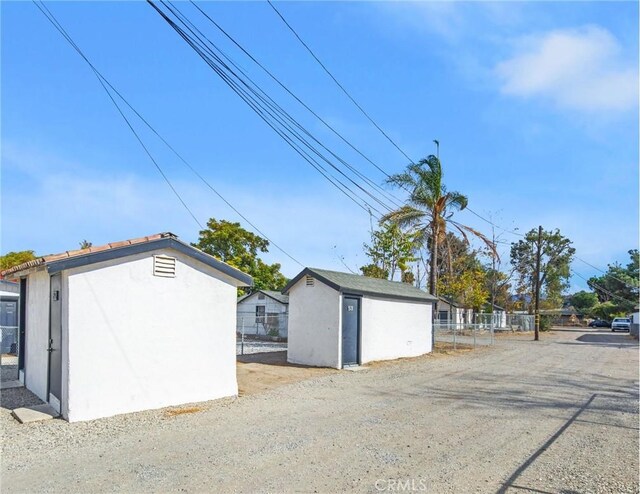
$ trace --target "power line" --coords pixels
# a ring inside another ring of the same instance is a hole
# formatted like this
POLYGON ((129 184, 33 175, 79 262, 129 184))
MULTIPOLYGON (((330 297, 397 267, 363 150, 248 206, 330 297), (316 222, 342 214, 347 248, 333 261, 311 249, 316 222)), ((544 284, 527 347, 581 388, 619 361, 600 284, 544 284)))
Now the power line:
POLYGON ((589 286, 594 287, 598 290, 606 294, 610 297, 615 298, 628 303, 637 304, 639 301, 632 301, 623 297, 616 295, 610 291, 595 283, 591 282, 583 276, 578 273, 574 270, 570 268, 570 271, 575 275, 587 282, 589 286))
MULTIPOLYGON (((258 60, 212 18, 198 5, 192 1, 193 6, 213 25, 276 83, 334 134, 366 160, 388 177, 389 175, 378 165, 356 147, 307 104, 294 93, 263 64, 258 60)), ((333 156, 345 166, 373 187, 387 199, 399 206, 401 201, 396 198, 343 159, 332 151, 302 127, 299 128, 319 145, 333 156)), ((173 10, 168 7, 176 16, 180 15, 183 22, 186 22, 203 37, 231 64, 258 89, 258 91, 273 103, 277 105, 277 103, 263 91, 259 87, 242 69, 191 22, 177 7, 173 6, 173 10)), ((293 121, 294 125, 298 126, 297 122, 293 121)))
POLYGON ((336 78, 303 40, 291 25, 274 5, 271 0, 267 0, 269 4, 283 22, 317 62, 335 83, 360 111, 386 138, 392 145, 412 163, 413 161, 395 142, 373 119, 352 96, 336 78))
POLYGON ((580 258, 576 256, 576 259, 597 270, 627 286, 628 287, 637 289, 639 287, 630 284, 626 282, 621 279, 614 276, 607 271, 601 269, 580 258))
MULTIPOLYGON (((234 206, 221 194, 159 133, 127 100, 103 75, 90 61, 46 6, 42 4, 47 13, 34 1, 34 3, 64 38, 69 43, 91 68, 103 87, 122 115, 122 113, 105 86, 105 83, 134 113, 195 175, 214 193, 237 214, 252 227, 273 246, 299 265, 304 268, 304 265, 272 240, 234 206)), ((202 225, 198 222, 199 226, 203 229, 202 225)), ((176 194, 177 194, 171 185, 170 185, 176 194)))
MULTIPOLYGON (((122 110, 93 66, 89 64, 94 72, 94 74, 121 116, 159 173, 182 205, 200 228, 204 229, 203 225, 199 221, 178 192, 140 137, 122 110)), ((81 55, 84 59, 88 61, 77 46, 56 19, 46 6, 42 3, 42 7, 34 0, 36 6, 50 22, 81 55)))
POLYGON ((382 173, 389 179, 389 174, 380 166, 373 161, 358 148, 354 145, 310 107, 281 81, 266 67, 258 60, 236 40, 213 19, 198 5, 193 0, 189 0, 193 5, 197 9, 225 36, 244 53, 276 83, 316 118, 333 133, 337 136, 357 153, 382 173))
MULTIPOLYGON (((361 191, 368 195, 386 209, 391 210, 389 207, 347 175, 312 144, 291 127, 290 122, 321 145, 313 136, 279 105, 264 93, 251 78, 248 82, 221 59, 213 50, 220 51, 214 43, 204 35, 189 21, 181 14, 165 2, 159 2, 183 25, 187 31, 181 27, 154 3, 148 0, 150 5, 177 33, 214 71, 229 87, 281 137, 300 155, 329 181, 358 205, 365 210, 371 209, 381 214, 378 209, 360 197, 345 184, 335 177, 329 178, 327 171, 318 161, 310 157, 308 153, 302 151, 297 142, 308 149, 344 177, 361 191)), ((336 155, 329 150, 332 155, 336 155)))

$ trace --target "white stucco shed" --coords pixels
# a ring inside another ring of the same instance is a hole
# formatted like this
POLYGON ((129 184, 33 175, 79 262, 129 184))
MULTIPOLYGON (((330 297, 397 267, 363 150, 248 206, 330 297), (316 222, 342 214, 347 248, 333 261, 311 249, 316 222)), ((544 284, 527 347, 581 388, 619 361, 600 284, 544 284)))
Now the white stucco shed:
POLYGON ((58 411, 69 421, 87 420, 131 412, 214 399, 237 394, 235 336, 237 287, 252 285, 251 277, 181 241, 174 234, 165 233, 151 236, 39 258, 6 271, 3 275, 19 279, 27 302, 21 305, 19 323, 23 337, 19 362, 20 378, 27 388, 58 411))
POLYGON ((412 285, 351 274, 306 267, 283 290, 289 297, 288 361, 297 364, 338 368, 362 364, 372 361, 418 356, 432 351, 432 309, 435 298, 412 285))

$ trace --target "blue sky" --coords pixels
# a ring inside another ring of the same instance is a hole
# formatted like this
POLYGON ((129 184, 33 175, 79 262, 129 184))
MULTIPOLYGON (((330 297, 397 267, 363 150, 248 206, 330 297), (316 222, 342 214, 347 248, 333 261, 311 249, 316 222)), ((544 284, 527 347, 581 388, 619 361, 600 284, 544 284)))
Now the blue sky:
MULTIPOLYGON (((278 2, 277 7, 366 110, 414 160, 435 152, 433 139, 438 139, 448 188, 468 194, 471 209, 510 229, 558 228, 573 241, 579 257, 601 268, 614 261, 627 262, 627 250, 638 247, 638 5, 634 2, 444 3, 364 2, 278 2)), ((85 238, 97 244, 169 230, 188 241, 196 240, 199 227, 177 201, 113 107, 91 72, 31 2, 2 2, 2 251, 32 249, 41 254, 73 249, 85 238)), ((129 100, 211 183, 266 234, 305 265, 345 270, 341 260, 354 270, 367 262, 361 246, 369 237, 370 217, 339 193, 266 126, 144 2, 48 2, 48 6, 97 67, 129 100)), ((297 42, 265 2, 216 2, 199 4, 310 106, 389 173, 401 171, 408 161, 356 110, 297 42)), ((321 140, 380 184, 385 177, 343 144, 274 85, 209 24, 206 31, 321 140)), ((153 153, 201 222, 210 217, 241 220, 146 132, 153 153)), ((285 275, 294 276, 301 267, 273 248, 265 260, 282 263, 285 275)), ((489 234, 491 227, 466 211, 456 218, 489 234)), ((597 271, 576 260, 574 270, 588 277, 597 271)), ((195 20, 198 13, 187 4, 179 4, 195 20)), ((579 278, 572 279, 573 289, 586 286, 579 278)), ((517 239, 504 233, 504 242, 517 239)))

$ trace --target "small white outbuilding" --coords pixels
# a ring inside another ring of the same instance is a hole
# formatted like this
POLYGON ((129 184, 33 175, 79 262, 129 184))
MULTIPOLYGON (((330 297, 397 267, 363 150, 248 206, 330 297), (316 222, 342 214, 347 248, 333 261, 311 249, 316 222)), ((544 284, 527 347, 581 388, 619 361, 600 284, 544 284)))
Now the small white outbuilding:
POLYGON ((15 267, 2 273, 7 277, 19 279, 26 301, 20 308, 19 323, 23 337, 19 362, 20 378, 26 387, 70 421, 88 420, 125 413, 237 395, 235 335, 237 287, 253 284, 250 276, 179 240, 171 232, 42 257, 15 267))
POLYGON ((304 268, 282 291, 289 296, 288 361, 292 363, 315 366, 342 368, 372 361, 418 356, 432 351, 432 320, 434 297, 409 284, 314 268, 304 268))

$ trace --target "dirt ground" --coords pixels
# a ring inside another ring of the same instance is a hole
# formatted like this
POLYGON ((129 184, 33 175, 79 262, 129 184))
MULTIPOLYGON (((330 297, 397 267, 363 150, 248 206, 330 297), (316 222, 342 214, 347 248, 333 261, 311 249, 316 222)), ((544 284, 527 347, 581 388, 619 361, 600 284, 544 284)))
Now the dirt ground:
POLYGON ((247 385, 238 399, 222 400, 175 409, 144 412, 72 425, 59 420, 24 426, 17 425, 4 409, 0 410, 2 433, 1 492, 353 492, 630 493, 638 493, 638 343, 626 334, 595 330, 566 329, 543 334, 540 342, 533 342, 530 334, 499 337, 494 347, 376 364, 358 372, 299 368, 244 361, 237 366, 244 375, 273 373, 247 385))
POLYGON ((285 385, 337 372, 335 369, 306 367, 287 363, 286 358, 286 351, 279 351, 240 356, 237 357, 237 377, 240 397, 267 391, 285 385))

